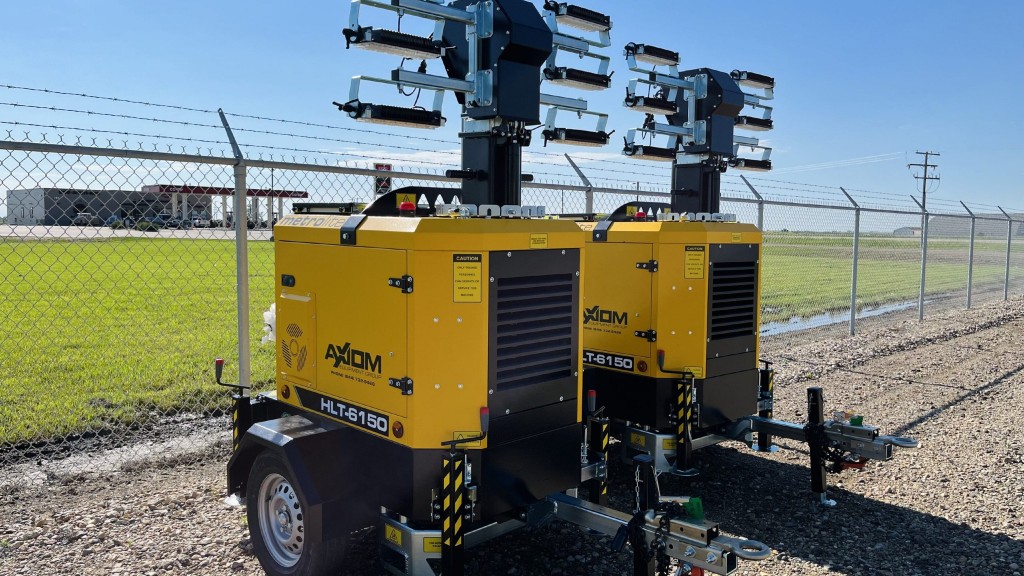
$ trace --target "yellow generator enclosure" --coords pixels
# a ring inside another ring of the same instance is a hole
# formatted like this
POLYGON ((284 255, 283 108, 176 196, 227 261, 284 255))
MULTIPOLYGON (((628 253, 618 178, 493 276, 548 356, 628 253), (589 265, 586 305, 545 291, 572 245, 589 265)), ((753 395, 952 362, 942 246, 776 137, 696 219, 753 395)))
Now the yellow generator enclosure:
POLYGON ((277 400, 359 430, 357 450, 363 450, 390 488, 380 493, 387 507, 413 518, 430 513, 429 496, 441 470, 443 443, 481 436, 481 408, 489 412, 488 438, 459 445, 469 450, 486 515, 521 505, 533 494, 538 497, 579 484, 579 454, 581 438, 580 301, 583 237, 575 223, 555 220, 321 215, 289 215, 275 225, 277 333, 277 400))
POLYGON ((693 375, 699 428, 711 428, 757 412, 761 233, 755 226, 730 222, 662 221, 579 222, 586 234, 584 299, 582 308, 585 388, 596 390, 598 401, 612 417, 655 428, 669 427, 679 373, 693 375), (659 369, 658 351, 663 352, 664 370, 659 369))

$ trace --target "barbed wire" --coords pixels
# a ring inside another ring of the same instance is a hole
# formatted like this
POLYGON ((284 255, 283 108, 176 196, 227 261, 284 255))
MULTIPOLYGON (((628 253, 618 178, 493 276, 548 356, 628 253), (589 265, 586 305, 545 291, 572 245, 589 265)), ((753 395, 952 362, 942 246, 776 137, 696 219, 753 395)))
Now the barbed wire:
MULTIPOLYGON (((585 171, 616 175, 624 178, 602 177, 604 181, 662 187, 670 172, 635 160, 624 161, 580 153, 572 156, 587 163, 585 171), (609 166, 623 166, 629 169, 617 169, 609 166)), ((838 200, 845 205, 845 197, 833 186, 760 176, 745 176, 760 188, 784 192, 785 196, 819 203, 838 200)), ((370 134, 390 138, 453 145, 452 141, 403 133, 398 133, 279 118, 263 115, 225 112, 229 117, 359 134, 370 134)), ((70 113, 127 120, 159 123, 184 127, 220 130, 224 127, 218 124, 88 110, 75 108, 6 102, 0 102, 0 106, 70 113)), ((217 114, 215 110, 132 99, 0 83, 0 88, 42 94, 49 94, 203 114, 217 114)), ((2 121, 7 125, 103 134, 224 146, 226 141, 192 137, 90 128, 10 121, 2 121)), ((320 154, 444 166, 448 164, 415 158, 349 151, 337 153, 326 150, 311 150, 303 148, 250 144, 246 147, 310 154, 320 154)), ((245 133, 358 146, 383 146, 360 139, 334 138, 318 135, 236 126, 233 130, 245 133)), ((528 166, 549 166, 566 169, 566 174, 530 170, 534 173, 558 177, 574 177, 565 164, 542 161, 551 158, 563 159, 563 154, 541 150, 528 150, 524 162, 528 166)), ((844 187, 849 192, 888 202, 886 208, 904 209, 908 206, 898 194, 858 188, 844 187), (899 205, 891 204, 899 198, 899 205)), ((386 149, 454 156, 460 155, 459 151, 395 145, 388 143, 386 149)), ((935 198, 930 205, 959 213, 962 207, 955 201, 935 198)), ((969 206, 998 210, 998 205, 970 202, 969 206)), ((725 178, 740 179, 740 174, 724 174, 725 178)), ((747 191, 728 188, 727 192, 746 194, 747 191)), ((147 144, 139 142, 136 149, 143 150, 147 144)), ((873 206, 882 206, 881 202, 871 201, 873 206)), ((113 139, 107 138, 112 147, 113 139)), ((127 141, 122 141, 127 149, 127 141)))
MULTIPOLYGON (((200 123, 187 121, 102 112, 53 106, 43 106, 0 101, 0 106, 4 106, 79 114, 169 124, 180 126, 220 130, 224 129, 222 125, 200 123)), ((379 146, 368 142, 303 134, 265 130, 236 126, 231 129, 238 132, 303 139, 342 144, 351 144, 367 146, 379 146)), ((430 150, 388 144, 388 148, 417 152, 428 152, 434 154, 443 154, 461 157, 461 152, 452 150, 430 150)), ((595 167, 588 167, 588 171, 606 172, 625 175, 648 176, 645 174, 635 174, 617 170, 595 167)), ((526 163, 532 165, 545 165, 569 169, 567 165, 528 159, 526 163)), ((623 180, 622 179, 606 178, 608 180, 626 182, 639 182, 643 184, 657 184, 654 182, 635 178, 623 180)), ((561 157, 555 154, 532 152, 530 154, 540 154, 546 156, 561 157)), ((244 115, 233 115, 240 117, 266 119, 262 117, 255 117, 244 115)), ((312 152, 304 149, 288 149, 292 151, 312 152)), ((386 134, 381 132, 364 131, 369 133, 386 134)), ((449 143, 441 140, 431 140, 437 142, 449 143)), ((192 140, 189 138, 180 138, 184 140, 192 140)), ((349 154, 355 156, 363 156, 356 154, 349 154)), ((418 161, 410 159, 406 161, 418 161)), ((281 120, 274 121, 285 122, 281 120)))
MULTIPOLYGON (((19 126, 25 126, 37 128, 50 128, 56 130, 66 130, 91 133, 110 134, 125 136, 194 142, 205 144, 215 144, 223 146, 225 142, 221 141, 200 139, 185 137, 168 136, 121 131, 117 131, 58 125, 49 125, 0 120, 0 124, 19 126)), ((64 134, 58 134, 59 143, 63 143, 64 134)), ((109 144, 108 147, 113 147, 113 139, 107 139, 109 144)), ((127 141, 122 141, 126 150, 130 150, 127 145, 127 141)), ((46 134, 42 133, 44 142, 46 142, 46 134)), ((142 150, 142 144, 140 141, 138 150, 142 150)))
POLYGON ((134 104, 193 112, 201 113, 216 114, 215 110, 207 110, 176 105, 155 103, 138 100, 127 99, 70 92, 40 88, 35 88, 4 84, 0 84, 0 88, 61 95, 78 97, 108 101, 122 103, 134 104))

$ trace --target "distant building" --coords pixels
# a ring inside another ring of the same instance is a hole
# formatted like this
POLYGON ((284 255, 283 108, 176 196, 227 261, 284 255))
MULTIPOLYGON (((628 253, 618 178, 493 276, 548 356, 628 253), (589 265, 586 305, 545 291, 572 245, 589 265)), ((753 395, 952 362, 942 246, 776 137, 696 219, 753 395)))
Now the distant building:
POLYGON ((904 227, 896 229, 892 234, 897 237, 920 237, 922 233, 922 229, 919 227, 904 227))
POLYGON ((183 214, 188 217, 195 213, 203 213, 208 219, 211 208, 211 199, 207 196, 191 196, 179 204, 174 203, 174 195, 167 193, 153 193, 142 191, 69 189, 65 188, 36 188, 7 191, 8 225, 71 225, 74 218, 80 214, 91 214, 96 222, 102 223, 112 216, 138 218, 162 215, 166 216, 183 214))
MULTIPOLYGON (((59 188, 42 188, 9 190, 7 195, 8 225, 47 225, 70 226, 78 214, 91 214, 93 222, 104 223, 113 216, 137 219, 154 216, 213 219, 213 198, 220 197, 220 217, 223 223, 229 220, 228 204, 235 188, 185 185, 157 185, 144 185, 140 191, 116 190, 94 190, 59 188)), ((249 188, 247 192, 249 203, 249 219, 258 222, 260 199, 266 202, 265 214, 268 223, 283 213, 283 201, 308 198, 308 192, 286 190, 249 188), (277 200, 276 213, 271 204, 277 200)))
MULTIPOLYGON (((956 237, 969 238, 971 229, 971 219, 967 217, 956 217, 936 215, 929 218, 929 237, 956 237)), ((976 213, 976 237, 1006 237, 1007 229, 1006 217, 1001 213, 994 214, 988 213, 976 213)), ((1009 213, 1014 222, 1012 224, 1012 234, 1018 236, 1024 235, 1024 228, 1020 221, 1024 219, 1024 214, 1018 213, 1009 213)))

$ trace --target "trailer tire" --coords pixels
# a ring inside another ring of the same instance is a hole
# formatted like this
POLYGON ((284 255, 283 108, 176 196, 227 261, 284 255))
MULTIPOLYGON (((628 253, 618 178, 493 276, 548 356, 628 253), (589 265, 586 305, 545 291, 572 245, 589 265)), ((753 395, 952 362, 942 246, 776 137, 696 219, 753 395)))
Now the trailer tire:
POLYGON ((256 458, 250 471, 246 493, 248 525, 255 553, 260 563, 269 576, 317 576, 341 573, 347 538, 337 538, 320 542, 304 542, 304 524, 303 511, 309 509, 304 495, 279 454, 272 451, 265 451, 256 458))

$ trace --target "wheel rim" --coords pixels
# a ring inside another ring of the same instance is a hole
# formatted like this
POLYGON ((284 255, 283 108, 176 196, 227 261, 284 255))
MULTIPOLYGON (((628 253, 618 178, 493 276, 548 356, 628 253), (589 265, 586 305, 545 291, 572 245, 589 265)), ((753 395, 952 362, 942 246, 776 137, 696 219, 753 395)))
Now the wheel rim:
POLYGON ((268 551, 276 563, 283 567, 291 567, 297 564, 302 553, 304 537, 304 517, 297 494, 286 478, 273 472, 265 477, 260 487, 259 500, 259 528, 268 551))

